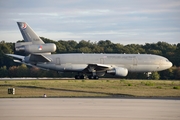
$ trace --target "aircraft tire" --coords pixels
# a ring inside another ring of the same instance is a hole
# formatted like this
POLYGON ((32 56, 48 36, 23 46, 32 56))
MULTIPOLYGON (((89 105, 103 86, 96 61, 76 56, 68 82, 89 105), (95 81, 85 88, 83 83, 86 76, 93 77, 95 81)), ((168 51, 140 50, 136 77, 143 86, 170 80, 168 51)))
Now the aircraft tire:
POLYGON ((91 75, 88 76, 89 79, 93 79, 94 77, 91 75))
POLYGON ((75 79, 80 79, 80 76, 79 75, 75 75, 75 79))
POLYGON ((80 79, 84 79, 85 78, 83 74, 82 76, 81 74, 80 79))
POLYGON ((87 77, 90 79, 99 79, 99 77, 95 75, 95 76, 90 75, 90 76, 87 77))
POLYGON ((99 77, 97 76, 93 76, 93 79, 99 79, 99 77))
POLYGON ((84 75, 75 75, 75 79, 84 79, 85 78, 84 75))

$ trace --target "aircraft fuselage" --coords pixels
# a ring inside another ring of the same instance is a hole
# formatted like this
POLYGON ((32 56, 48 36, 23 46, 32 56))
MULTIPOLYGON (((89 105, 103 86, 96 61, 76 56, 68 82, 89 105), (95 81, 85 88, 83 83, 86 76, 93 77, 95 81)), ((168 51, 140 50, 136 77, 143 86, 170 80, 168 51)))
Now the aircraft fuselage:
POLYGON ((81 53, 83 54, 76 54, 72 53, 74 54, 57 54, 47 55, 45 56, 52 60, 50 61, 52 62, 44 63, 40 64, 42 63, 37 64, 37 66, 45 68, 63 72, 66 71, 81 71, 87 67, 89 63, 99 64, 103 64, 112 66, 127 68, 129 72, 145 72, 160 71, 168 68, 172 66, 172 63, 167 59, 161 56, 156 55, 144 54, 87 54, 81 53))

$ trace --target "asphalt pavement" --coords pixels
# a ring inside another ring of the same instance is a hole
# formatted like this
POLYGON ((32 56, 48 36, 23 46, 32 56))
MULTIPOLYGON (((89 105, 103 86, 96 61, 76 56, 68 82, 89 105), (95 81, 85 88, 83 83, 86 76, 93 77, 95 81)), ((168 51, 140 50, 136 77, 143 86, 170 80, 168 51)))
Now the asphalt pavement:
POLYGON ((119 99, 111 98, 2 98, 0 101, 0 120, 121 120, 176 120, 180 120, 180 100, 158 99, 123 99, 117 98, 119 99))

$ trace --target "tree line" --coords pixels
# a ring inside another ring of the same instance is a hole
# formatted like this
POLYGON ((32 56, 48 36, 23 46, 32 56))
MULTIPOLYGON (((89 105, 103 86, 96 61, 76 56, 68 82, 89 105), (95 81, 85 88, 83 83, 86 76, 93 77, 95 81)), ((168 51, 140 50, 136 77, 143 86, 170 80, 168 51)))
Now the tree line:
MULTIPOLYGON (((95 42, 88 41, 84 40, 77 42, 73 40, 67 40, 69 41, 62 40, 56 41, 41 37, 42 40, 46 43, 52 43, 56 44, 57 48, 57 50, 52 54, 63 53, 106 53, 133 54, 154 54, 163 56, 167 58, 173 63, 173 67, 167 70, 159 72, 154 72, 151 76, 152 79, 180 79, 180 43, 176 44, 170 44, 165 42, 149 43, 143 44, 145 45, 133 44, 123 45, 119 43, 114 43, 109 40, 102 40, 95 42)), ((0 77, 57 77, 72 76, 75 74, 67 74, 69 73, 61 74, 56 73, 58 72, 52 71, 46 71, 31 67, 30 67, 13 62, 12 58, 5 55, 6 54, 14 54, 25 55, 25 53, 23 52, 18 52, 13 49, 15 49, 14 47, 15 43, 11 43, 3 41, 1 41, 0 44, 0 77)), ((143 73, 129 73, 127 77, 125 78, 132 79, 143 79, 147 76, 143 73)), ((17 42, 23 42, 23 40, 19 41, 17 42)))

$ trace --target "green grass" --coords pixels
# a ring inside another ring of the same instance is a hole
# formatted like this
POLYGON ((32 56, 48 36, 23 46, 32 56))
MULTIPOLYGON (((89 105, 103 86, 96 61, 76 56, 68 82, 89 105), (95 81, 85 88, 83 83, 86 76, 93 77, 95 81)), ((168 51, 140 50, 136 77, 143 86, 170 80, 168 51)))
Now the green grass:
POLYGON ((180 89, 180 86, 174 86, 173 89, 180 89))
POLYGON ((7 81, 0 81, 0 98, 19 97, 42 97, 44 93, 45 94, 49 97, 143 97, 180 97, 180 81, 174 81, 152 80, 128 80, 108 79, 103 79, 99 80, 18 80, 14 81, 14 80, 10 81, 6 80, 7 81), (15 88, 15 95, 13 95, 7 94, 7 90, 11 87, 15 88))

